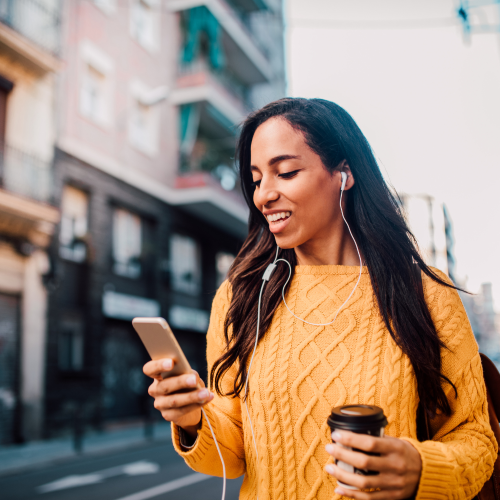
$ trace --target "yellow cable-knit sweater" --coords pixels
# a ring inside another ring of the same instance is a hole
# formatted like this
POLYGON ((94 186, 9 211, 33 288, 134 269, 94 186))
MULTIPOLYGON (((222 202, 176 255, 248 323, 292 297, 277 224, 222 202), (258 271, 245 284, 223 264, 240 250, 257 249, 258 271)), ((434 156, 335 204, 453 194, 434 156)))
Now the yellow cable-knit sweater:
MULTIPOLYGON (((229 479, 245 475, 239 499, 255 499, 257 490, 259 500, 328 500, 342 498, 334 493, 337 481, 324 471, 324 465, 331 460, 324 447, 331 441, 326 421, 332 407, 351 403, 372 404, 381 407, 388 419, 387 435, 407 439, 419 452, 422 459, 422 470, 417 499, 472 499, 492 473, 498 447, 489 424, 484 382, 478 349, 466 314, 457 292, 424 277, 425 296, 437 331, 450 350, 442 350, 442 371, 457 387, 458 399, 449 385, 444 385, 453 411, 451 417, 438 416, 432 422, 433 441, 417 442, 416 435, 417 386, 411 363, 390 337, 378 310, 367 269, 364 268, 359 286, 333 325, 322 327, 308 325, 294 318, 281 303, 274 314, 271 325, 259 342, 250 376, 249 409, 256 436, 258 455, 257 462, 248 419, 242 399, 216 396, 205 408, 222 451, 229 479)), ((359 275, 359 268, 348 266, 297 266, 287 297, 287 302, 296 315, 313 323, 328 323, 352 290, 359 275)), ((184 452, 180 445, 178 428, 173 425, 173 440, 176 450, 195 471, 222 477, 222 466, 207 423, 204 418, 194 447, 184 452)), ((207 357, 209 369, 225 349, 223 325, 232 293, 226 281, 218 291, 214 300, 207 340, 207 357)), ((232 388, 235 367, 222 379, 225 389, 232 388)), ((436 271, 444 280, 446 275, 436 271)))

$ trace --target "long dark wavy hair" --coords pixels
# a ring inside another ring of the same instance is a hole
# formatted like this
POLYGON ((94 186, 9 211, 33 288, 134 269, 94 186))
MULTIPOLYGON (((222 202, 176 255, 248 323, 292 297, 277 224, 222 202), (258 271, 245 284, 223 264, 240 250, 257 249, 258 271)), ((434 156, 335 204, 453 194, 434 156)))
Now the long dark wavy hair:
MULTIPOLYGON (((308 146, 318 155, 329 172, 334 172, 343 160, 347 161, 355 181, 346 199, 346 210, 348 219, 366 263, 380 312, 391 336, 411 361, 417 381, 419 398, 424 411, 432 418, 438 411, 448 415, 452 412, 443 387, 444 382, 454 387, 451 381, 441 373, 441 349, 445 347, 438 335, 425 300, 420 271, 444 286, 452 286, 440 279, 423 261, 418 251, 416 241, 404 219, 399 198, 391 192, 383 178, 368 142, 350 115, 338 105, 322 99, 285 98, 269 104, 249 116, 243 124, 237 151, 243 195, 250 210, 248 235, 229 272, 228 278, 232 289, 232 297, 224 326, 227 348, 211 369, 211 378, 218 393, 233 397, 240 396, 244 391, 248 362, 255 343, 258 297, 265 269, 274 258, 276 243, 265 218, 253 203, 254 188, 250 168, 252 139, 257 128, 268 119, 278 117, 285 120, 296 130, 302 133, 308 146), (238 369, 232 390, 223 394, 221 387, 221 378, 236 362, 238 369)), ((264 335, 281 300, 281 291, 289 272, 288 266, 278 266, 265 288, 262 303, 260 333, 264 335)), ((297 262, 294 249, 280 250, 280 257, 286 258, 294 268, 297 262)))

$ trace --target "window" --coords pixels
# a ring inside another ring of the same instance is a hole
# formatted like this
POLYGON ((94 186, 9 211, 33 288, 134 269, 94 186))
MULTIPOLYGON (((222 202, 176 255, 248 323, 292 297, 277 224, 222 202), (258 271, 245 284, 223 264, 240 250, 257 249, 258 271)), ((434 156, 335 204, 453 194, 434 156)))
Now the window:
POLYGON ((135 101, 132 111, 131 122, 131 142, 135 145, 140 147, 141 149, 147 146, 148 142, 148 124, 150 120, 150 116, 151 112, 150 107, 145 105, 138 101, 135 101))
POLYGON ((129 141, 138 150, 151 156, 153 156, 157 153, 158 149, 159 116, 156 109, 141 102, 141 100, 132 98, 132 101, 129 126, 129 141))
POLYGON ((228 272, 235 258, 233 254, 222 252, 218 252, 216 255, 216 275, 217 287, 219 287, 227 277, 228 272))
POLYGON ((82 63, 80 87, 80 98, 79 103, 80 109, 80 113, 87 118, 98 124, 108 126, 111 122, 113 71, 113 61, 89 40, 83 40, 80 49, 82 59, 82 63))
POLYGON ((59 252, 61 257, 78 262, 82 262, 85 260, 87 253, 86 239, 88 230, 88 195, 84 192, 71 186, 65 186, 63 191, 61 207, 62 214, 59 239, 60 243, 59 252))
POLYGON ((138 150, 151 156, 157 155, 158 149, 160 118, 159 109, 160 103, 166 98, 168 91, 167 87, 161 86, 155 88, 151 88, 136 79, 130 83, 131 104, 130 107, 129 130, 129 141, 138 150))
POLYGON ((174 291, 182 292, 192 295, 198 295, 201 290, 201 252, 199 246, 195 240, 189 237, 173 234, 170 240, 170 260, 171 286, 174 291))
POLYGON ((149 51, 153 51, 158 48, 159 32, 159 13, 160 3, 156 0, 131 0, 132 3, 130 13, 130 29, 131 35, 138 43, 149 51))
POLYGON ((58 341, 58 361, 59 369, 66 371, 79 371, 83 369, 83 364, 84 358, 83 354, 84 350, 83 334, 83 330, 81 321, 65 321, 61 323, 58 341))
POLYGON ((136 215, 126 210, 118 208, 114 210, 113 219, 113 271, 119 275, 131 278, 138 278, 141 273, 141 264, 140 260, 142 251, 142 242, 141 219, 136 215))
POLYGON ((92 66, 88 64, 86 67, 81 89, 81 111, 84 116, 98 123, 104 121, 104 115, 103 117, 105 102, 105 76, 92 66))

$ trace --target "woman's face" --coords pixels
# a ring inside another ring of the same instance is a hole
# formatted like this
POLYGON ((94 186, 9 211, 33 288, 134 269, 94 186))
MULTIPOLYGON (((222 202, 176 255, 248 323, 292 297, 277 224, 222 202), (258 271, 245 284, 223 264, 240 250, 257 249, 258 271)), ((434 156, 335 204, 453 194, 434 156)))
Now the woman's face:
POLYGON ((269 119, 257 128, 251 144, 251 170, 255 188, 253 200, 256 206, 267 219, 270 231, 274 234, 277 244, 284 249, 293 248, 330 238, 339 224, 343 224, 340 213, 339 204, 341 181, 340 171, 336 171, 332 174, 325 168, 319 156, 306 144, 303 134, 295 129, 284 119, 278 117, 269 119))

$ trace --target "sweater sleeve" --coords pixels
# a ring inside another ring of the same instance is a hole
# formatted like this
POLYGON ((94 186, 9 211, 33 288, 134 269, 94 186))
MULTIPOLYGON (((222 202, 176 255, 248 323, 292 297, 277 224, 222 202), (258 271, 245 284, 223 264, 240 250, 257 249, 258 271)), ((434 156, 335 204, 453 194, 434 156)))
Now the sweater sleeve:
MULTIPOLYGON (((422 442, 405 437, 419 452, 422 460, 422 470, 416 500, 457 499, 472 499, 479 491, 492 474, 498 446, 489 423, 486 391, 478 348, 464 308, 457 291, 431 281, 424 278, 424 287, 431 314, 439 335, 447 347, 442 354, 442 371, 455 385, 458 396, 448 383, 443 385, 452 410, 451 416, 437 415, 430 423, 433 440, 422 442)), ((433 270, 444 280, 450 281, 443 273, 433 270)))
MULTIPOLYGON (((227 478, 236 478, 245 473, 245 464, 240 399, 220 396, 210 387, 215 395, 214 399, 204 407, 205 412, 217 439, 218 444, 224 460, 227 478)), ((198 432, 197 438, 193 447, 186 449, 181 446, 179 428, 172 423, 172 437, 174 448, 184 459, 188 466, 197 471, 205 474, 222 477, 223 473, 222 465, 205 415, 202 414, 202 425, 198 432)), ((213 301, 209 327, 207 334, 207 362, 209 375, 212 366, 224 351, 225 342, 223 331, 225 318, 230 302, 229 284, 226 280, 220 287, 213 301)), ((237 371, 234 365, 224 376, 221 384, 224 392, 231 389, 237 371)))

